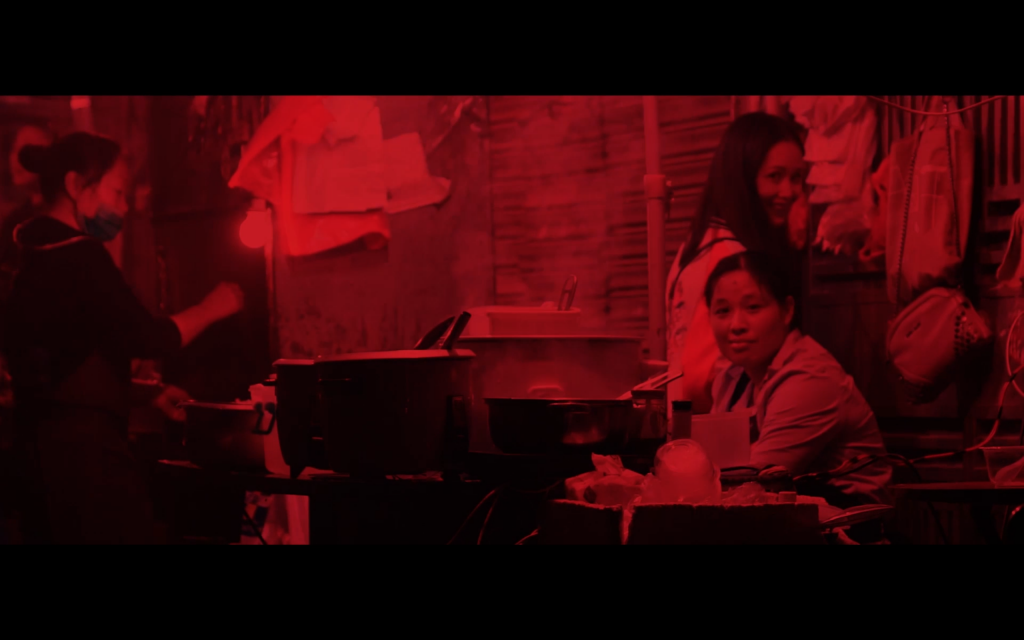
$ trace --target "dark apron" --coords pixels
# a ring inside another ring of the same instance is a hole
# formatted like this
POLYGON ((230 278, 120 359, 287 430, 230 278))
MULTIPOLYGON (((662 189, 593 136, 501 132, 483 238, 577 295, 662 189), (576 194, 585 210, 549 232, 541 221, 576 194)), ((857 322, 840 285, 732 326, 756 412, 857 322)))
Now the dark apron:
POLYGON ((156 542, 156 522, 144 477, 129 449, 127 437, 128 417, 112 409, 126 393, 108 361, 97 355, 90 358, 69 378, 62 383, 50 402, 35 402, 17 411, 25 464, 25 539, 31 543, 82 544, 151 544, 156 542))

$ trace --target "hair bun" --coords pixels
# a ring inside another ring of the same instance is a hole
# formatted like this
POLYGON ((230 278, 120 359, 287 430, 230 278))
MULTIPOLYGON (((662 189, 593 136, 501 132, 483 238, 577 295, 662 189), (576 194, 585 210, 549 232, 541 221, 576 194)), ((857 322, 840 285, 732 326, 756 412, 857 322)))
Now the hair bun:
POLYGON ((50 162, 51 156, 49 147, 40 145, 32 145, 30 144, 23 147, 19 152, 18 157, 18 161, 24 169, 35 174, 39 174, 43 173, 50 162))

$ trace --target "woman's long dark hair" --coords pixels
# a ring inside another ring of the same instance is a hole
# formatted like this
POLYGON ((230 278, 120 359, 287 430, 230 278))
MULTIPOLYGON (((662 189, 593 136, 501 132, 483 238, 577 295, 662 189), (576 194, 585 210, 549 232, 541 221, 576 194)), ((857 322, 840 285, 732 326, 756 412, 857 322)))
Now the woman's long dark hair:
POLYGON ((73 171, 83 176, 87 185, 96 183, 114 166, 121 154, 121 146, 116 142, 108 138, 83 132, 74 132, 63 137, 51 146, 26 145, 19 153, 19 161, 26 170, 39 175, 41 195, 46 203, 53 204, 65 190, 64 186, 65 176, 73 171))
POLYGON ((786 229, 773 226, 758 193, 756 181, 758 172, 771 149, 780 142, 791 141, 804 151, 799 127, 783 118, 756 111, 739 117, 728 127, 714 154, 707 182, 685 246, 679 261, 680 272, 696 257, 705 234, 713 217, 722 220, 740 243, 748 250, 763 252, 788 264, 792 262, 786 229))

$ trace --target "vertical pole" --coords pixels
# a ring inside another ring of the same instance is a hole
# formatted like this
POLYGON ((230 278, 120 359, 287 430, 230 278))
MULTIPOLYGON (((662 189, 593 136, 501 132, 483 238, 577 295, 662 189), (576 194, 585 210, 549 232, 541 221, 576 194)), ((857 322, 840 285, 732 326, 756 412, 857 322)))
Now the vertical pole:
POLYGON ((654 360, 666 360, 665 325, 666 321, 665 300, 666 275, 665 262, 665 221, 668 198, 668 192, 665 175, 661 173, 659 119, 658 115, 657 96, 643 96, 646 163, 646 173, 644 183, 647 206, 649 323, 648 343, 650 358, 654 360))
POLYGON ((274 211, 272 207, 268 213, 271 230, 270 237, 264 245, 264 254, 266 269, 266 276, 268 313, 269 353, 271 361, 279 359, 280 346, 279 342, 275 274, 275 253, 274 249, 276 237, 274 230, 274 211))

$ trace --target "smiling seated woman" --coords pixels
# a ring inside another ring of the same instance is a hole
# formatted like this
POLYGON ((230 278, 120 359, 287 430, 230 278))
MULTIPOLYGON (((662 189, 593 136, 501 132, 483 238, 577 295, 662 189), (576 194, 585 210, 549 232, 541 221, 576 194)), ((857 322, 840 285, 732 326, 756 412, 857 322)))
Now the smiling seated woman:
MULTIPOLYGON (((732 366, 717 377, 713 386, 713 413, 743 410, 752 411, 751 465, 760 468, 772 465, 786 467, 794 476, 832 470, 850 459, 863 454, 881 457, 887 455, 873 412, 851 379, 832 355, 813 339, 793 328, 794 302, 792 286, 776 262, 763 254, 746 251, 721 260, 708 279, 704 295, 710 312, 710 322, 717 344, 732 366)), ((886 487, 891 477, 891 467, 882 459, 850 474, 830 479, 822 495, 833 505, 842 508, 875 503, 892 504, 886 487)))

